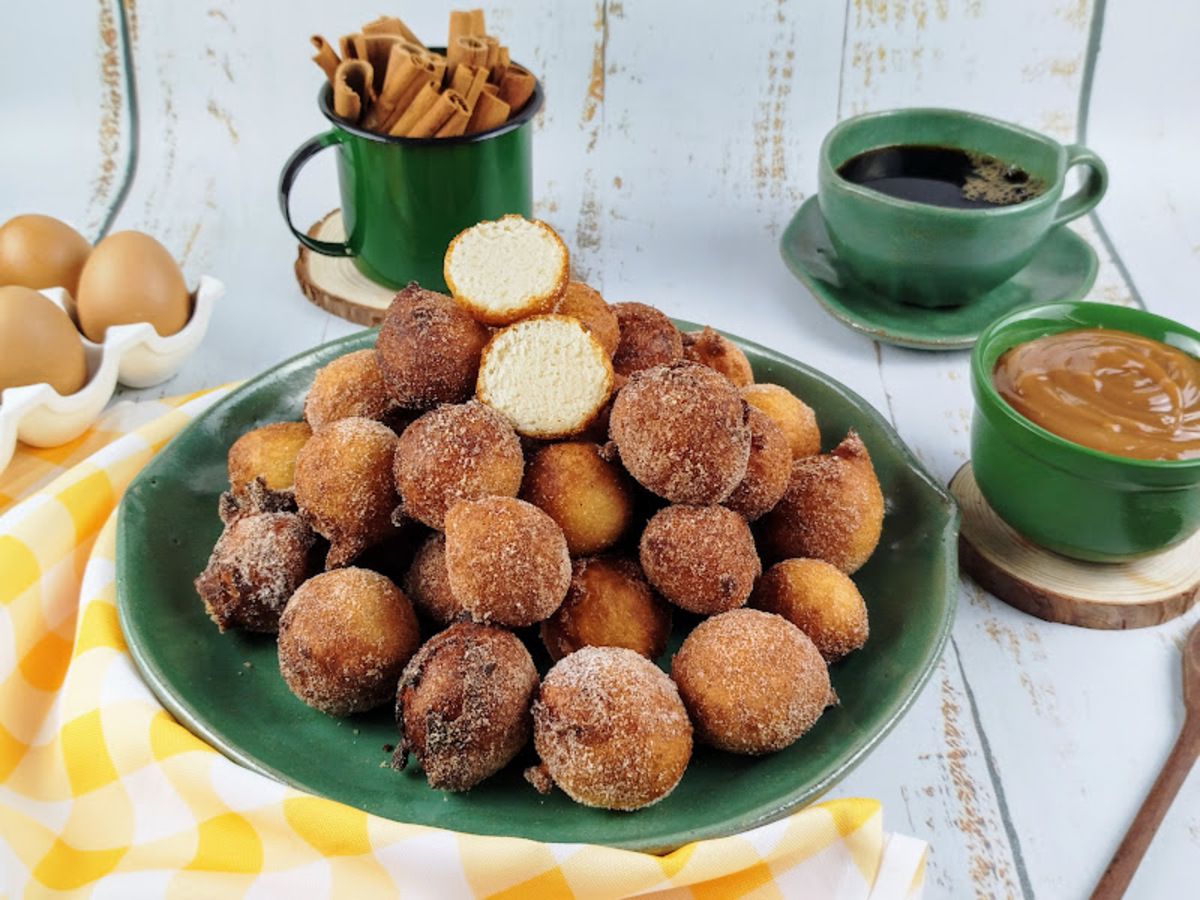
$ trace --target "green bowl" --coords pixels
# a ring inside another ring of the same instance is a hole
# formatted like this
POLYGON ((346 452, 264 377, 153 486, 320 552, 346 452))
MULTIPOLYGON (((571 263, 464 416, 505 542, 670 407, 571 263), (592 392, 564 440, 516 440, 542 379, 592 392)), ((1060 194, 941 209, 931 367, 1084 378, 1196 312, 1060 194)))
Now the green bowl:
POLYGON ((1200 458, 1181 460, 1149 460, 1124 457, 1088 448, 1054 434, 1026 419, 1001 398, 990 377, 997 359, 1007 348, 1046 335, 1076 328, 1101 327, 1124 330, 1163 342, 1200 358, 1200 332, 1137 308, 1079 301, 1061 302, 1025 308, 997 319, 982 332, 972 351, 971 374, 975 404, 971 440, 971 459, 975 480, 988 504, 1009 526, 1043 547, 1074 558, 1099 562, 1115 562, 1144 556, 1180 543, 1200 528, 1200 458))

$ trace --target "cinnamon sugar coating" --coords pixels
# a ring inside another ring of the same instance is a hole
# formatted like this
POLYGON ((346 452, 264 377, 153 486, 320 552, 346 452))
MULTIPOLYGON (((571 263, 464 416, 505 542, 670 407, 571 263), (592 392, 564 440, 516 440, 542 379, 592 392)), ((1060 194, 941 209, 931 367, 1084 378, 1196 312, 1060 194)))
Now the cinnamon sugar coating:
POLYGON ((683 339, 679 330, 667 315, 655 307, 634 300, 610 304, 610 309, 617 319, 619 330, 619 341, 612 357, 614 373, 627 377, 638 371, 683 358, 683 339))
POLYGON ((750 599, 751 607, 780 615, 795 625, 811 638, 824 659, 832 662, 863 646, 869 633, 867 608, 860 592, 848 575, 829 563, 814 559, 787 559, 774 564, 761 577, 750 599))
POLYGON ((474 391, 481 353, 490 336, 489 329, 475 319, 449 296, 421 288, 414 281, 397 293, 386 312, 376 339, 375 350, 381 373, 390 392, 400 406, 411 409, 430 409, 441 403, 460 403, 471 397, 474 391))
POLYGON ((740 387, 740 395, 750 404, 768 414, 783 431, 791 447, 794 458, 800 458, 820 453, 821 437, 815 413, 805 402, 783 386, 771 383, 761 382, 740 387))
POLYGON ((741 606, 746 602, 761 571, 761 566, 749 526, 738 514, 722 506, 698 506, 675 504, 659 510, 646 524, 639 543, 640 562, 649 581, 672 603, 688 611, 711 615, 741 606))
POLYGON ((760 409, 747 405, 748 421, 751 431, 751 446, 746 473, 742 480, 722 503, 749 521, 754 521, 773 508, 782 496, 790 480, 793 457, 791 448, 786 437, 776 422, 760 409))
POLYGON ((684 358, 708 366, 725 375, 734 386, 740 387, 754 382, 754 374, 750 363, 744 352, 731 340, 709 326, 705 326, 700 330, 682 333, 684 358))
POLYGON ((750 449, 751 435, 745 404, 727 379, 714 370, 700 364, 682 360, 636 372, 616 396, 610 413, 609 433, 628 472, 647 489, 672 502, 700 504, 719 503, 729 495, 745 475, 750 449))
POLYGON ((245 432, 234 441, 227 454, 227 472, 233 497, 240 501, 247 499, 248 483, 261 476, 265 488, 271 491, 280 491, 292 488, 297 455, 312 433, 311 425, 302 421, 281 421, 268 423, 245 432))
POLYGON ((286 606, 279 625, 278 650, 280 671, 291 692, 309 705, 332 716, 343 716, 370 709, 389 701, 404 667, 421 643, 417 620, 407 596, 385 576, 367 569, 350 567, 319 574, 303 583, 286 606))
POLYGON ((533 662, 523 643, 507 629, 461 621, 428 639, 402 673, 396 695, 396 720, 402 739, 393 757, 393 765, 403 769, 409 753, 414 754, 432 788, 463 792, 506 766, 528 741, 532 728, 530 707, 540 682, 533 662))
POLYGON ((440 625, 447 625, 464 610, 451 591, 445 560, 445 536, 438 531, 427 536, 418 548, 404 576, 402 587, 418 611, 440 625))
POLYGON ((784 749, 812 727, 833 697, 826 664, 809 637, 780 616, 753 609, 737 609, 706 619, 693 628, 672 660, 671 673, 695 727, 697 740, 733 753, 757 755, 784 749))
POLYGON ((559 660, 546 675, 533 705, 534 743, 549 778, 575 801, 590 806, 621 810, 639 809, 659 801, 673 790, 689 764, 692 748, 692 726, 674 683, 664 672, 640 654, 622 647, 585 647, 559 660))
POLYGON ((596 289, 582 282, 569 281, 565 291, 554 310, 555 313, 576 318, 583 322, 611 358, 616 350, 620 339, 620 326, 616 315, 596 289))
POLYGON ((381 373, 375 351, 369 347, 339 356, 317 370, 305 398, 303 410, 304 419, 314 429, 335 420, 348 417, 364 417, 383 422, 398 405, 388 390, 381 373))

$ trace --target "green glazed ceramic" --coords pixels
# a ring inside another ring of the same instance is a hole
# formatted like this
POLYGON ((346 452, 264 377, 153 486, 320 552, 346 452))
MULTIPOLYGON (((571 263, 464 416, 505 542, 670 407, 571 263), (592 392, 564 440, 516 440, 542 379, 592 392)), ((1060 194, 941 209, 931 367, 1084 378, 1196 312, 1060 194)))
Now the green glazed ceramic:
POLYGON ((832 244, 846 268, 871 289, 895 301, 926 307, 956 306, 975 301, 1025 268, 1049 231, 1095 207, 1107 188, 1107 168, 1095 153, 1078 145, 1063 146, 1038 132, 972 113, 946 109, 909 108, 868 114, 842 121, 827 134, 821 146, 818 170, 819 202, 832 244), (842 178, 836 171, 846 160, 870 149, 907 144, 946 146, 986 154, 1021 168, 1047 185, 1044 193, 1013 205, 982 209, 949 208, 892 197, 842 178), (1062 197, 1066 172, 1079 165, 1088 173, 1083 185, 1070 197, 1062 197))
POLYGON ((996 318, 1023 307, 1058 300, 1083 298, 1094 282, 1099 264, 1091 245, 1069 228, 1054 228, 1038 246, 1030 262, 1013 277, 969 304, 935 309, 922 308, 888 298, 860 283, 847 273, 831 243, 815 196, 806 199, 781 236, 780 249, 786 265, 809 289, 827 312, 846 326, 876 341, 923 350, 952 350, 972 347, 983 328, 996 318))
MULTIPOLYGON (((815 408, 827 449, 856 427, 870 451, 887 503, 882 539, 870 561, 853 576, 869 606, 870 636, 865 646, 830 668, 840 703, 826 711, 812 730, 782 752, 753 759, 698 747, 680 784, 667 798, 641 811, 615 812, 576 805, 559 790, 540 796, 521 776, 533 759, 529 748, 503 771, 464 794, 431 790, 415 762, 401 773, 382 766, 398 736, 390 707, 338 721, 311 709, 291 694, 279 674, 274 638, 235 630, 221 634, 208 618, 191 582, 204 566, 222 526, 217 515, 218 494, 227 487, 226 452, 234 439, 248 429, 270 421, 298 418, 315 369, 341 354, 374 345, 373 329, 336 341, 290 360, 241 387, 186 427, 140 472, 123 497, 118 522, 117 601, 121 625, 137 667, 167 709, 182 723, 235 761, 278 780, 394 820, 472 832, 660 851, 695 840, 735 833, 776 818, 824 793, 864 758, 907 711, 937 664, 952 621, 957 593, 957 507, 952 497, 923 468, 880 414, 861 398, 822 374, 760 346, 741 341, 759 380, 783 384, 815 408)), ((525 637, 544 670, 547 660, 533 630, 525 637)), ((676 622, 672 650, 690 623, 681 615, 676 622)), ((669 667, 670 650, 658 663, 669 667)))
POLYGON ((1099 303, 1067 302, 1027 308, 1002 317, 984 330, 972 353, 971 374, 975 405, 971 439, 971 462, 980 491, 994 511, 1011 527, 1039 545, 1074 558, 1100 562, 1127 560, 1161 550, 1183 541, 1200 527, 1200 459, 1159 461, 1122 457, 1085 447, 1058 436, 1025 419, 1001 398, 990 377, 998 357, 1009 347, 1049 334, 1076 328, 1099 327, 1119 329, 1162 341, 1200 358, 1200 332, 1140 309, 1099 303))
POLYGON ((304 142, 291 156, 280 173, 279 205, 291 231, 304 246, 324 255, 351 257, 357 268, 370 280, 397 289, 414 280, 428 289, 445 291, 442 262, 451 239, 469 226, 509 214, 532 215, 532 121, 544 101, 540 82, 522 110, 508 122, 485 132, 445 138, 405 138, 378 134, 350 124, 333 113, 331 86, 324 85, 318 95, 318 108, 334 127, 304 142), (319 241, 294 226, 289 209, 290 192, 304 164, 326 147, 336 147, 341 212, 348 239, 344 242, 319 241))

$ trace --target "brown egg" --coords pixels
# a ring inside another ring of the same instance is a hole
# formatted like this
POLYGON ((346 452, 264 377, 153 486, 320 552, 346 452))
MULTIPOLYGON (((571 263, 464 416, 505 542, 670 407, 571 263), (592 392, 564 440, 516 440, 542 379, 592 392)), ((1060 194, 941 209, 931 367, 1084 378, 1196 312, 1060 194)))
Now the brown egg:
POLYGON ((39 214, 22 214, 14 217, 0 226, 0 285, 18 285, 38 290, 50 287, 64 287, 75 297, 81 272, 92 249, 90 243, 70 226, 52 217, 39 214))
POLYGON ((162 337, 174 334, 184 327, 190 315, 191 301, 179 266, 164 246, 151 236, 135 231, 122 231, 107 236, 95 246, 81 274, 76 299, 80 328, 89 339, 102 343, 106 328, 112 325, 149 322, 162 337))
POLYGON ((79 390, 87 381, 87 364, 83 343, 70 317, 47 297, 28 287, 13 285, 0 288, 0 390, 10 387, 45 382, 60 394, 66 396, 79 390))

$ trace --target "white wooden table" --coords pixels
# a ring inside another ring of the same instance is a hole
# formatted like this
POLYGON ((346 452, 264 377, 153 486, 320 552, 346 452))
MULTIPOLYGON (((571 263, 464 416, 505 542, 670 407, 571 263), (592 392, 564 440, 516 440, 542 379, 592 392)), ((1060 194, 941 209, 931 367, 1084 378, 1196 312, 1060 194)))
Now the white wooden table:
MULTIPOLYGON (((1096 213, 1076 226, 1102 259, 1092 299, 1138 304, 1200 328, 1200 181, 1194 174, 1200 127, 1194 87, 1200 80, 1200 7, 1166 0, 914 0, 568 3, 505 1, 487 7, 488 24, 545 83, 548 98, 534 137, 536 213, 560 230, 579 273, 611 301, 642 300, 775 348, 835 376, 883 411, 933 474, 945 482, 968 457, 971 402, 966 352, 929 353, 875 344, 834 321, 787 271, 777 250, 780 232, 816 184, 816 152, 823 132, 854 113, 904 105, 955 106, 1006 118, 1097 150, 1109 163, 1112 187, 1096 213)), ((35 210, 72 221, 91 239, 108 229, 137 228, 155 234, 181 260, 189 280, 212 273, 229 288, 200 350, 177 377, 145 394, 175 394, 254 375, 288 356, 357 329, 306 302, 291 275, 297 247, 276 209, 280 165, 300 142, 326 127, 314 104, 321 74, 309 59, 309 34, 334 38, 383 13, 398 14, 431 44, 444 35, 450 4, 293 3, 75 3, 6 3, 0 10, 8 50, 0 57, 4 135, 0 142, 0 219, 35 210)), ((909 714, 834 793, 881 798, 886 826, 930 841, 926 897, 1086 897, 1141 802, 1182 723, 1178 646, 1200 610, 1162 626, 1120 634, 1049 624, 1015 611, 964 578, 953 633, 937 671, 909 714)), ((1185 784, 1131 886, 1130 897, 1194 897, 1200 884, 1200 774, 1185 784)), ((338 204, 332 161, 307 169, 292 203, 297 223, 311 223, 338 204)))

